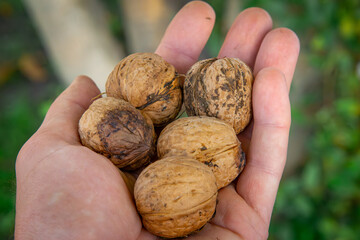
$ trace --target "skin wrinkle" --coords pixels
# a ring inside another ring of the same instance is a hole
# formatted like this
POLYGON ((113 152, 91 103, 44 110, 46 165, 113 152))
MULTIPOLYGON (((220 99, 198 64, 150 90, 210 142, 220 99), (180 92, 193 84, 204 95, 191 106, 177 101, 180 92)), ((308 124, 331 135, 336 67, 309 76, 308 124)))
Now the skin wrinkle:
MULTIPOLYGON (((273 209, 269 210, 265 207, 260 207, 250 201, 248 201, 248 205, 257 215, 261 220, 262 221, 264 226, 269 226, 270 221, 271 217, 272 210, 273 209)), ((257 193, 257 192, 246 192, 241 194, 244 196, 247 195, 249 199, 254 197, 252 196, 256 197, 257 193)), ((252 186, 255 188, 256 188, 258 183, 254 184, 254 183, 250 186, 252 186)), ((238 189, 237 192, 239 192, 238 189)), ((269 201, 268 199, 267 201, 269 201)))
POLYGON ((286 82, 287 88, 289 91, 295 69, 297 59, 299 54, 300 48, 300 44, 299 40, 297 36, 292 30, 285 28, 279 28, 271 31, 266 35, 259 49, 256 59, 254 70, 255 75, 261 70, 270 67, 278 68, 284 74, 286 82), (278 51, 278 49, 285 49, 288 51, 278 51), (273 57, 276 53, 276 58, 273 57))
MULTIPOLYGON (((235 235, 241 240, 242 240, 244 239, 242 235, 241 234, 234 231, 230 229, 227 229, 219 225, 217 225, 211 222, 210 222, 207 224, 213 225, 217 227, 222 229, 222 230, 231 232, 235 235)), ((232 240, 234 240, 233 238, 232 240)))
MULTIPOLYGON (((237 209, 230 208, 230 206, 228 205, 224 207, 226 208, 226 209, 224 214, 220 215, 222 217, 221 218, 220 222, 225 225, 228 225, 225 223, 229 222, 233 222, 230 220, 235 216, 233 216, 237 209)), ((248 220, 246 221, 245 221, 253 230, 258 236, 263 236, 263 234, 261 234, 261 229, 264 227, 260 227, 257 223, 255 226, 251 218, 254 215, 249 214, 247 215, 241 215, 244 216, 248 220)), ((237 199, 241 201, 242 203, 237 206, 242 206, 240 210, 244 207, 253 209, 254 210, 256 210, 249 205, 248 205, 242 197, 236 191, 234 186, 230 185, 227 190, 228 191, 235 191, 235 192, 237 199)), ((257 219, 260 220, 262 226, 267 226, 265 221, 261 218, 257 219)), ((229 226, 231 231, 237 233, 237 231, 232 228, 235 226, 229 226)), ((256 211, 255 211, 256 215, 256 217, 260 217, 256 211)), ((263 237, 262 237, 259 239, 267 239, 263 237)))
MULTIPOLYGON (((40 166, 42 162, 50 158, 50 156, 51 156, 62 150, 71 146, 72 145, 66 145, 62 146, 53 150, 49 153, 44 156, 37 161, 36 164, 33 164, 33 167, 28 170, 28 174, 26 174, 23 181, 21 182, 27 182, 26 180, 31 176, 33 172, 36 172, 36 169, 40 166)), ((17 167, 17 171, 19 168, 20 167, 17 167)), ((19 184, 20 186, 23 184, 19 184)), ((20 164, 19 162, 17 165, 20 164)), ((22 157, 19 158, 22 159, 22 157)), ((24 151, 26 151, 25 149, 24 151)))

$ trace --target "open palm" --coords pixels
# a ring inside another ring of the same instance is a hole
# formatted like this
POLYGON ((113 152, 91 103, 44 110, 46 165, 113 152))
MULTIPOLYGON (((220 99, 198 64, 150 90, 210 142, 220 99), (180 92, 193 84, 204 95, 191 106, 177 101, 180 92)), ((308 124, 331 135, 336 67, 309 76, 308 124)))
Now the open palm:
MULTIPOLYGON (((99 90, 89 78, 80 75, 57 99, 52 105, 41 127, 23 147, 18 156, 16 164, 17 184, 16 222, 15 239, 157 239, 143 228, 132 199, 118 170, 108 159, 82 146, 77 133, 78 121, 91 102, 92 98, 99 94, 99 90)), ((238 57, 248 64, 254 71, 255 79, 253 90, 253 122, 239 137, 247 154, 247 166, 235 183, 219 191, 216 217, 199 232, 188 239, 266 239, 272 211, 278 187, 286 160, 288 138, 290 123, 290 107, 288 94, 299 51, 299 40, 292 31, 282 28, 272 30, 272 19, 263 9, 251 8, 240 13, 228 33, 219 53, 218 57, 238 57)), ((185 73, 192 64, 196 62, 212 30, 215 19, 214 11, 207 3, 194 1, 188 4, 178 13, 170 24, 156 52, 176 67, 178 71, 185 73)))

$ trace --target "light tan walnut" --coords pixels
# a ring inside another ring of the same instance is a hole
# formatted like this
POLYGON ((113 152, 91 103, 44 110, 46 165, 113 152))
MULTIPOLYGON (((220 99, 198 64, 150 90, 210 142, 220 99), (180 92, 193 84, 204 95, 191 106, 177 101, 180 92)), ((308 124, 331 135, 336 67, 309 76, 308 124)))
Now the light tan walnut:
POLYGON ((186 157, 176 157, 178 156, 161 159, 151 164, 141 173, 136 182, 134 193, 137 209, 141 216, 145 228, 150 232, 158 236, 168 238, 183 237, 199 230, 211 219, 215 212, 217 195, 217 188, 214 175, 210 169, 196 160, 186 157))
POLYGON ((162 126, 173 120, 179 112, 182 104, 182 91, 180 87, 180 78, 174 67, 157 54, 153 53, 136 53, 128 56, 119 62, 109 76, 106 83, 106 92, 108 96, 123 99, 127 101, 138 109, 146 113, 152 120, 155 126, 162 126))
POLYGON ((238 139, 233 128, 222 120, 216 118, 203 116, 205 117, 191 117, 181 118, 171 123, 164 128, 160 134, 157 145, 157 153, 159 158, 170 156, 186 156, 194 158, 210 167, 214 173, 217 183, 219 189, 231 183, 239 174, 243 169, 245 165, 245 155, 241 148, 241 144, 238 139))

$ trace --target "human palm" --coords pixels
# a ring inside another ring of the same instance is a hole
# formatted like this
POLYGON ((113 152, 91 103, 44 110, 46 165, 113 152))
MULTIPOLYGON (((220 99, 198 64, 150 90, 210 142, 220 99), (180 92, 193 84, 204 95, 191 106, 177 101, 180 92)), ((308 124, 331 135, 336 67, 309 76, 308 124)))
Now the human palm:
MULTIPOLYGON (((16 165, 17 181, 17 193, 15 238, 23 239, 157 239, 143 228, 132 199, 118 170, 109 160, 81 145, 77 131, 79 119, 99 91, 95 84, 87 77, 80 76, 57 99, 51 106, 41 127, 23 147, 18 156, 16 165)), ((242 174, 234 183, 220 190, 215 217, 198 233, 190 236, 189 239, 266 239, 273 206, 286 159, 288 137, 290 124, 290 107, 288 93, 299 51, 299 43, 295 34, 290 30, 283 28, 272 30, 272 19, 263 9, 251 8, 240 13, 227 35, 218 57, 238 57, 248 64, 254 71, 255 79, 253 89, 253 122, 238 136, 247 155, 247 164, 242 174)), ((215 19, 214 11, 206 3, 194 1, 188 4, 178 13, 170 24, 156 52, 176 67, 178 71, 185 73, 198 58, 211 32, 215 19)))

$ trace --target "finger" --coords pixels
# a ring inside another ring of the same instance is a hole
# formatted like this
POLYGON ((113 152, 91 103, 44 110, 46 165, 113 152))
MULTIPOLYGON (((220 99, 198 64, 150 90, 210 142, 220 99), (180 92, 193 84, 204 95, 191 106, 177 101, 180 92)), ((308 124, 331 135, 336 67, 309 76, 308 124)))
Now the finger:
POLYGON ((262 42, 255 62, 254 73, 255 76, 261 69, 269 67, 274 67, 278 69, 284 73, 286 80, 288 89, 290 89, 290 85, 292 80, 296 65, 297 60, 299 55, 300 45, 299 40, 296 34, 292 31, 286 28, 279 28, 274 30, 273 30, 267 34, 262 42))
POLYGON ((215 14, 211 6, 204 2, 200 1, 192 1, 184 6, 175 16, 168 27, 156 51, 156 53, 162 56, 167 61, 173 65, 181 73, 185 73, 197 60, 211 33, 215 20, 215 14))
POLYGON ((249 8, 240 13, 234 22, 226 36, 225 40, 219 53, 219 57, 237 57, 243 61, 252 68, 253 68, 257 52, 264 37, 272 28, 272 20, 269 14, 265 10, 258 8, 249 8))
POLYGON ((100 94, 100 92, 95 83, 89 78, 85 76, 78 76, 73 82, 54 102, 49 109, 47 114, 41 127, 38 131, 46 131, 50 133, 58 135, 59 138, 67 141, 73 143, 78 143, 78 123, 81 116, 91 103, 91 99, 100 94))
MULTIPOLYGON (((215 217, 211 221, 211 222, 223 228, 228 229, 235 233, 242 239, 267 239, 268 226, 259 216, 244 200, 241 196, 239 196, 234 187, 232 183, 230 185, 220 190, 218 196, 218 203, 216 207, 216 213, 215 217)), ((235 237, 228 239, 236 239, 235 237)))
POLYGON ((277 191, 279 182, 281 178, 286 159, 287 153, 288 137, 291 119, 288 91, 283 73, 274 68, 266 68, 259 72, 254 83, 253 94, 253 100, 254 122, 253 130, 246 167, 240 176, 237 185, 237 191, 245 200, 250 205, 260 214, 265 221, 269 223, 277 191))

